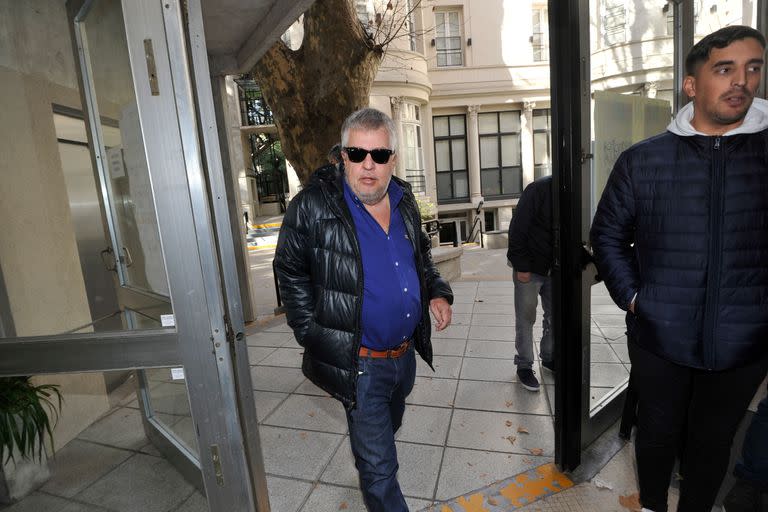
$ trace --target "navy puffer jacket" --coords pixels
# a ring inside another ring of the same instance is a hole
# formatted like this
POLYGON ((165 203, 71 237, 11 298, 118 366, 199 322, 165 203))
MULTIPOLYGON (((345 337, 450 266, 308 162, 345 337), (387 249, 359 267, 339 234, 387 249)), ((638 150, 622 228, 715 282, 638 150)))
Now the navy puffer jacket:
MULTIPOLYGON (((343 170, 328 166, 316 171, 309 185, 291 201, 282 223, 275 258, 281 298, 285 307, 288 321, 299 344, 304 347, 302 370, 306 377, 350 408, 355 406, 358 371, 358 354, 362 336, 361 322, 363 287, 363 266, 353 220, 343 195, 343 170)), ((432 365, 431 329, 428 308, 430 299, 442 297, 453 303, 451 287, 440 276, 431 258, 430 241, 421 229, 420 216, 410 185, 392 176, 393 181, 403 188, 404 194, 398 206, 412 244, 421 287, 422 317, 413 337, 416 350, 428 364, 432 365)))
POLYGON ((635 296, 635 315, 627 314, 630 341, 670 361, 689 367, 716 370, 736 368, 768 355, 768 129, 754 132, 722 136, 680 135, 668 132, 634 145, 619 157, 600 200, 591 231, 591 239, 598 268, 614 301, 626 310, 635 296))

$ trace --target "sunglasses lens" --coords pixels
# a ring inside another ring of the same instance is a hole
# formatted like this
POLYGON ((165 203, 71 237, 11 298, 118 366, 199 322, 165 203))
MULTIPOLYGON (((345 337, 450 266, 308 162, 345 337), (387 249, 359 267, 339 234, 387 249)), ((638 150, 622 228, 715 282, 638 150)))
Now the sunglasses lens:
POLYGON ((368 151, 364 150, 364 149, 352 147, 347 147, 345 150, 350 161, 354 163, 359 163, 363 161, 366 157, 368 151))
POLYGON ((375 149, 370 151, 373 161, 378 164, 384 164, 388 162, 391 154, 391 151, 387 149, 375 149))
POLYGON ((393 151, 389 149, 379 149, 367 150, 355 147, 346 147, 345 150, 349 160, 354 163, 362 163, 370 152, 373 161, 378 164, 384 164, 388 162, 393 151))

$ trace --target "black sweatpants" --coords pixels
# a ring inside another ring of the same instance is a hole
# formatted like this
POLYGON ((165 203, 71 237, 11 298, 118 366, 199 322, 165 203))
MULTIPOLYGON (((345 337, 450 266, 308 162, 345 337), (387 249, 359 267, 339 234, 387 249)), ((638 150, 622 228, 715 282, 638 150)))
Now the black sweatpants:
POLYGON ((732 440, 751 399, 768 371, 768 359, 757 361, 747 366, 731 370, 715 372, 680 366, 661 358, 630 341, 629 354, 632 365, 632 385, 638 396, 638 424, 635 444, 641 503, 644 507, 657 512, 667 512, 667 494, 673 467, 682 445, 680 498, 678 512, 710 512, 728 466, 732 440))

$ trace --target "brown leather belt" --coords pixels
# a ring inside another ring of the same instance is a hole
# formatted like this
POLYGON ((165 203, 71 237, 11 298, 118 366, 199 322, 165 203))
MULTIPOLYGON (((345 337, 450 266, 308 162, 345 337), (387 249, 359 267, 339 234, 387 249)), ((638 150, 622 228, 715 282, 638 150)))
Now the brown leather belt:
POLYGON ((410 340, 406 340, 395 348, 387 350, 375 350, 362 346, 360 347, 359 356, 363 357, 382 358, 388 358, 392 359, 400 357, 406 353, 410 345, 410 340))

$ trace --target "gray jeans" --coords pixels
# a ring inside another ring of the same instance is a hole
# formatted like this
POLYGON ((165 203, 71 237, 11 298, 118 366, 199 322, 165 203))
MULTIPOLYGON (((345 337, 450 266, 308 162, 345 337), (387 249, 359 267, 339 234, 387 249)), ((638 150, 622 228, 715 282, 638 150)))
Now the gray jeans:
POLYGON ((519 282, 515 273, 514 285, 515 289, 514 300, 516 323, 515 329, 516 333, 515 345, 516 351, 514 362, 518 369, 532 369, 534 355, 533 348, 533 326, 536 320, 536 310, 538 303, 539 294, 542 300, 543 316, 543 333, 541 341, 539 354, 542 360, 549 361, 553 360, 553 342, 551 330, 551 308, 552 288, 551 277, 534 273, 530 274, 530 281, 526 283, 519 282))

